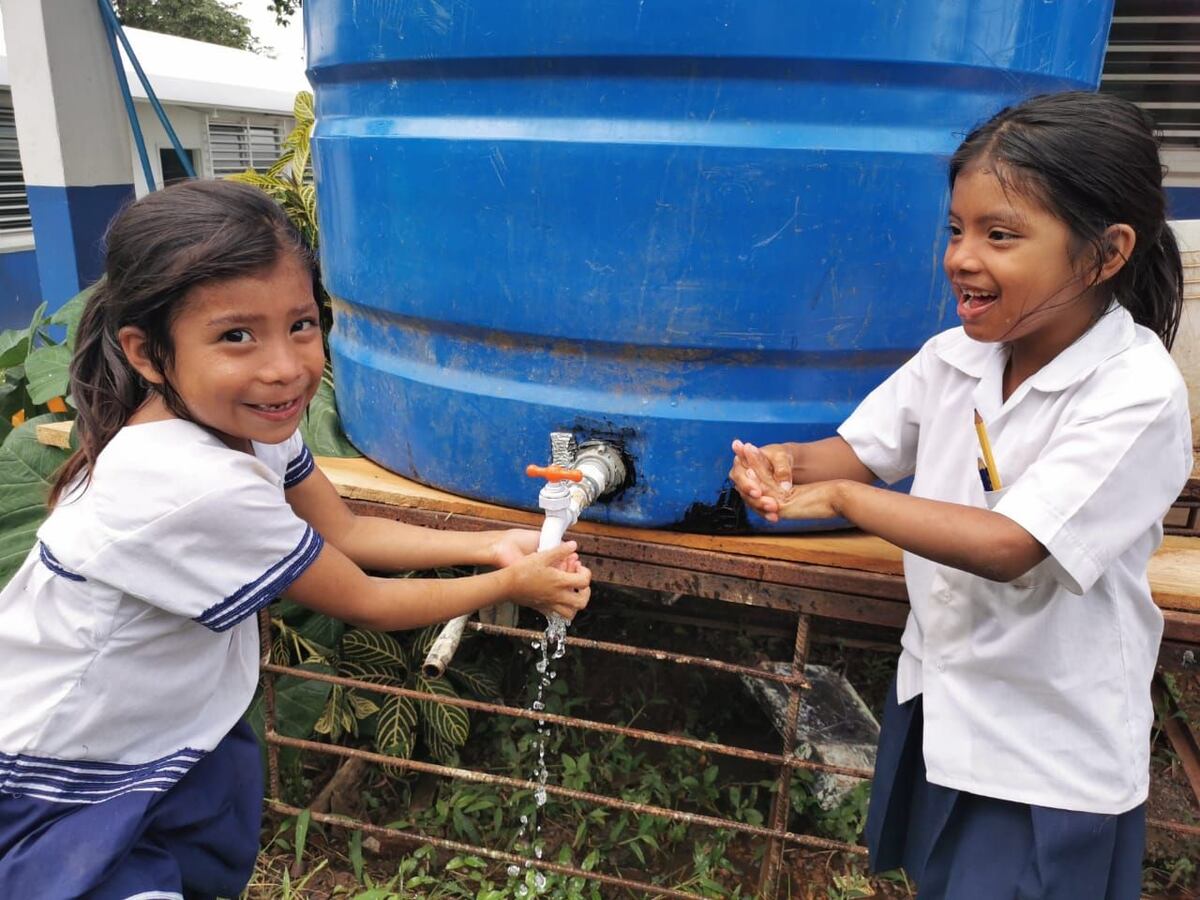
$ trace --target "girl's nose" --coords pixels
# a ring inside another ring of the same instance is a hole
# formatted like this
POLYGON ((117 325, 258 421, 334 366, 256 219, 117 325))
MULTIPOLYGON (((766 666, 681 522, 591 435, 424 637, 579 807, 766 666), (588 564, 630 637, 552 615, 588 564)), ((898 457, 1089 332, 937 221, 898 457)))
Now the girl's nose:
POLYGON ((980 271, 982 266, 977 255, 974 251, 970 242, 965 238, 960 238, 956 240, 952 240, 948 243, 944 256, 943 263, 946 274, 952 277, 956 274, 980 271))
POLYGON ((281 346, 274 347, 265 361, 260 377, 263 381, 281 383, 290 383, 298 379, 304 372, 304 366, 299 352, 288 341, 281 346))

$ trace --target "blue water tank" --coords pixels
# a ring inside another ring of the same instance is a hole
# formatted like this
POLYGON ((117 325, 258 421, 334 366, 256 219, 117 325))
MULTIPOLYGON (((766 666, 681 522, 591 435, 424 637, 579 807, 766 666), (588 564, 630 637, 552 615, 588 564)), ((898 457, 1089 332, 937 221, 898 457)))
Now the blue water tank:
POLYGON ((861 399, 935 332, 957 321, 941 268, 948 200, 945 162, 968 129, 1006 104, 1033 93, 1097 86, 1112 12, 1109 0, 511 0, 305 0, 304 17, 318 120, 314 140, 323 275, 336 307, 331 345, 340 411, 349 437, 369 457, 399 473, 442 489, 506 505, 536 508, 537 485, 523 477, 525 462, 546 462, 550 430, 619 441, 636 474, 634 484, 586 517, 630 525, 722 529, 743 523, 726 490, 732 437, 761 442, 828 437, 861 399))

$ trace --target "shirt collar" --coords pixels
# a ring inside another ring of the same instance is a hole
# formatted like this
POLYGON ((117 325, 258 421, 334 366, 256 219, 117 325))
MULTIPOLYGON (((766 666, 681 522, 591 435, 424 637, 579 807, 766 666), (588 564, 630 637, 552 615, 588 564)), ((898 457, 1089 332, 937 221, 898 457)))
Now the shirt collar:
POLYGON ((1046 365, 1027 379, 1031 388, 1044 392, 1052 392, 1062 390, 1086 377, 1101 363, 1124 350, 1132 344, 1136 334, 1135 324, 1131 315, 1123 306, 1113 303, 1096 323, 1046 365))
MULTIPOLYGON (((1126 349, 1134 341, 1136 330, 1132 316, 1124 307, 1114 303, 1095 324, 1026 381, 1030 388, 1045 392, 1062 390, 1091 373, 1100 363, 1126 349)), ((1008 348, 1000 343, 982 343, 969 338, 960 327, 944 334, 935 345, 935 352, 943 361, 973 378, 982 378, 1002 360, 1007 360, 1008 348)))

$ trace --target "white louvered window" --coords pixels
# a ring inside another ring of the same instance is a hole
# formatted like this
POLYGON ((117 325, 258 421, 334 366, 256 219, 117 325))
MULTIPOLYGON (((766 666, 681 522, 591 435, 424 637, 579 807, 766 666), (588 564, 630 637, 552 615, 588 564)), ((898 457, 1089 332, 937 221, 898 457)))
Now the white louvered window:
POLYGON ((18 146, 14 113, 10 93, 0 93, 0 233, 28 230, 32 227, 24 178, 18 146))
POLYGON ((209 150, 213 175, 218 176, 240 173, 249 168, 264 170, 270 167, 279 156, 281 145, 280 129, 274 125, 235 124, 210 122, 208 126, 209 150))
POLYGON ((1162 134, 1164 150, 1200 153, 1200 4, 1193 0, 1117 0, 1100 90, 1119 95, 1137 103, 1149 112, 1162 134))

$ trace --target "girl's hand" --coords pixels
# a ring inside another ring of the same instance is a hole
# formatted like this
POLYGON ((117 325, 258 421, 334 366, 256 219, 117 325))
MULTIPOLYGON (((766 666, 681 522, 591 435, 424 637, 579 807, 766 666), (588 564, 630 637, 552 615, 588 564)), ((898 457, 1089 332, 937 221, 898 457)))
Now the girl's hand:
POLYGON ((763 497, 761 503, 763 511, 762 515, 770 521, 775 522, 781 519, 824 519, 837 517, 841 515, 840 511, 844 488, 849 483, 842 481, 825 481, 795 486, 783 497, 767 496, 763 497))
POLYGON ((556 547, 526 556, 508 567, 508 571, 513 577, 513 600, 520 605, 532 607, 545 615, 555 613, 568 620, 585 607, 590 597, 591 572, 579 562, 574 541, 567 541, 556 547))
POLYGON ((504 568, 512 565, 536 551, 539 537, 538 532, 534 531, 518 529, 511 529, 501 532, 495 533, 495 539, 491 544, 489 550, 490 564, 496 568, 504 568))
POLYGON ((734 462, 728 476, 748 506, 758 514, 769 518, 768 512, 778 513, 778 504, 792 489, 793 460, 791 452, 785 444, 772 444, 761 448, 735 439, 732 443, 734 462), (778 503, 772 504, 765 502, 773 499, 778 503))

